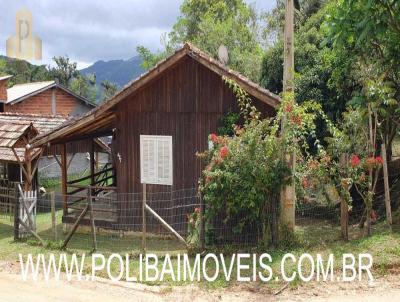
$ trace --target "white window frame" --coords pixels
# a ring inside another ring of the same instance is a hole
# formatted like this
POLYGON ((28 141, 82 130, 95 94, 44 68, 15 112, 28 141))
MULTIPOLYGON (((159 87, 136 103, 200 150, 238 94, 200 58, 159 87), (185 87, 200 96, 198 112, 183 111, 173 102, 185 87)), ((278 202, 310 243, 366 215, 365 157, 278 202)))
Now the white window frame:
POLYGON ((172 136, 148 135, 140 135, 140 163, 141 183, 149 184, 168 185, 173 185, 173 165, 172 140, 172 136), (145 177, 143 169, 144 165, 144 154, 143 150, 144 144, 143 144, 145 140, 150 140, 154 142, 154 161, 153 165, 154 171, 154 178, 145 177), (160 142, 167 142, 168 144, 169 151, 168 151, 170 155, 168 164, 169 166, 169 178, 161 178, 158 173, 159 147, 158 147, 160 142))

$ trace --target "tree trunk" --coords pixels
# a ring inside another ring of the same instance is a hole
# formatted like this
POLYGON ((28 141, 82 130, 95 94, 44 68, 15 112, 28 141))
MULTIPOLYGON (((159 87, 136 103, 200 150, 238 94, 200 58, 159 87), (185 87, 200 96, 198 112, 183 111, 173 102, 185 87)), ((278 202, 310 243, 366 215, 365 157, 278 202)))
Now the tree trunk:
POLYGON ((367 236, 370 236, 371 234, 371 208, 367 208, 366 215, 366 232, 367 236))

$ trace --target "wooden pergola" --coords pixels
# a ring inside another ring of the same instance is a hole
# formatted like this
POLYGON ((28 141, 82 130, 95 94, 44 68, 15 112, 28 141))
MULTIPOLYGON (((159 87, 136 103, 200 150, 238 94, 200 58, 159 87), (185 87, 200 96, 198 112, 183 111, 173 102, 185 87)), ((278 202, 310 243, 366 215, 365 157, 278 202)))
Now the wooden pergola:
POLYGON ((35 138, 59 127, 68 121, 66 117, 56 116, 28 115, 11 113, 13 114, 2 113, 0 116, 0 161, 19 165, 25 179, 25 190, 32 190, 34 176, 38 168, 38 159, 43 155, 54 156, 54 158, 60 166, 62 174, 62 186, 63 192, 66 192, 68 169, 76 153, 84 153, 89 152, 90 156, 91 175, 95 173, 96 164, 95 157, 96 152, 110 153, 110 149, 104 142, 98 139, 93 140, 86 136, 81 139, 64 144, 56 145, 51 145, 47 144, 33 147, 31 143, 35 138), (72 155, 67 159, 67 153, 72 155))
POLYGON ((43 152, 43 148, 31 148, 29 141, 38 134, 38 130, 34 127, 32 123, 20 122, 16 122, 12 123, 0 123, 0 147, 4 152, 6 156, 10 156, 10 150, 14 157, 13 159, 18 163, 25 177, 25 183, 24 190, 28 191, 32 190, 32 185, 33 179, 38 167, 38 160, 43 152))

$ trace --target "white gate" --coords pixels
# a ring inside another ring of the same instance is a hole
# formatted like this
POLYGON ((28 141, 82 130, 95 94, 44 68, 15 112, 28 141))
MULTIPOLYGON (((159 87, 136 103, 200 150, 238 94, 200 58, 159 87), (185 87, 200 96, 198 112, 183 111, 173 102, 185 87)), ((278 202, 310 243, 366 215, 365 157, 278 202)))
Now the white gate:
POLYGON ((18 186, 20 194, 19 203, 19 231, 20 237, 26 236, 28 233, 32 234, 32 232, 36 232, 36 218, 37 196, 37 191, 23 191, 20 185, 18 186))

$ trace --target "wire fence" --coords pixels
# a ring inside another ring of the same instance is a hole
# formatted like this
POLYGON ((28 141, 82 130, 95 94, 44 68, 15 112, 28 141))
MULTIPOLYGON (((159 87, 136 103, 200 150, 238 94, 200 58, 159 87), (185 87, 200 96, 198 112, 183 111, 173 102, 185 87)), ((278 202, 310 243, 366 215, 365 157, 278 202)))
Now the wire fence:
MULTIPOLYGON (((77 194, 65 196, 55 192, 48 192, 37 197, 35 221, 35 231, 42 240, 60 248, 77 223, 77 227, 66 247, 71 250, 88 251, 93 248, 93 227, 95 231, 97 250, 104 252, 121 252, 138 253, 142 250, 143 220, 143 193, 122 194, 113 192, 96 193, 94 189, 87 189, 77 194)), ((145 211, 146 251, 163 254, 182 251, 188 249, 166 225, 170 227, 189 244, 198 244, 201 239, 200 210, 202 206, 202 201, 196 188, 163 192, 146 192, 146 205, 157 214, 158 218, 147 210, 145 211)), ((270 244, 274 235, 274 221, 277 222, 279 213, 279 196, 272 196, 268 204, 276 206, 267 207, 263 213, 266 223, 249 218, 248 213, 243 212, 228 216, 224 210, 210 218, 206 204, 205 209, 204 240, 206 248, 221 248, 232 247, 244 249, 250 249, 266 243, 270 244)), ((336 240, 340 238, 340 204, 323 204, 298 200, 296 204, 296 231, 304 240, 316 242, 330 237, 336 240)), ((0 184, 0 237, 12 237, 15 232, 15 205, 21 200, 17 193, 16 184, 0 184)), ((355 197, 349 213, 349 222, 355 232, 360 229, 356 226, 364 213, 364 204, 355 197)), ((384 192, 378 190, 375 196, 373 207, 375 214, 374 223, 385 218, 384 192)), ((398 210, 400 199, 400 179, 393 176, 390 193, 393 212, 398 210)))

